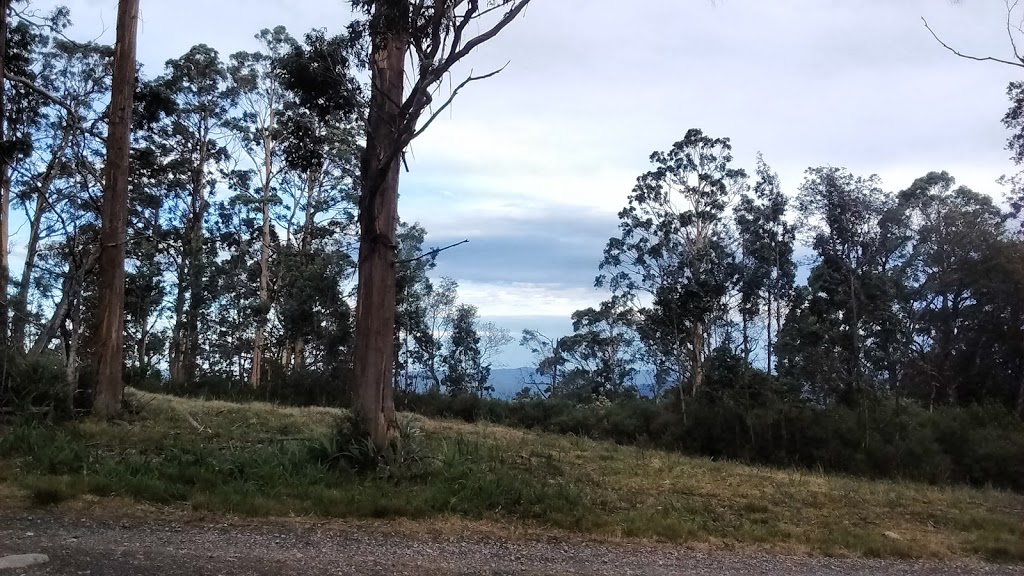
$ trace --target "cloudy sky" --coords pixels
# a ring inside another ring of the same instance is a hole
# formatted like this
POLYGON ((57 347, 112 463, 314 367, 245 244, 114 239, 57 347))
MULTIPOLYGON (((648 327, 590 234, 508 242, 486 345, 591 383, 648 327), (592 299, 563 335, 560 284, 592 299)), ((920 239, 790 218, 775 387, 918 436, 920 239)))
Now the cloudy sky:
MULTIPOLYGON (((1001 197, 996 178, 1013 170, 1003 146, 1006 134, 999 121, 1007 107, 1005 88, 1020 69, 959 59, 934 42, 921 22, 923 16, 946 41, 971 54, 1013 56, 1004 32, 1006 8, 1002 0, 755 0, 534 0, 525 15, 494 41, 474 53, 453 78, 510 64, 502 75, 464 90, 452 110, 415 143, 401 186, 400 216, 426 226, 432 246, 468 238, 472 242, 442 255, 437 272, 458 279, 462 300, 479 306, 481 314, 514 331, 532 327, 554 334, 568 331, 571 311, 598 303, 604 295, 591 287, 605 241, 616 232, 616 216, 652 151, 666 149, 692 127, 732 139, 738 161, 750 170, 758 150, 780 174, 787 190, 793 194, 808 166, 838 165, 862 174, 880 174, 886 187, 896 191, 930 170, 949 170, 961 183, 1001 197)), ((257 48, 252 34, 265 27, 284 25, 297 36, 317 26, 340 32, 350 17, 346 0, 143 0, 138 55, 151 76, 195 43, 207 43, 224 53, 257 48)), ((72 37, 111 40, 116 16, 116 0, 67 0, 75 26, 72 37)), ((525 351, 509 350, 502 362, 515 367, 528 361, 525 351)))

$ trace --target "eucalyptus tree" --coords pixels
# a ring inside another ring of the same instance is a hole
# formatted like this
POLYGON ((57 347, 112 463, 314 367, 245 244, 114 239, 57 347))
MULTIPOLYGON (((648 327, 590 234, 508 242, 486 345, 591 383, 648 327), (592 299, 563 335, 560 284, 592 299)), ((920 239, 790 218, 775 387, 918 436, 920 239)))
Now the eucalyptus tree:
POLYGON ((781 326, 784 306, 790 299, 794 288, 796 269, 794 255, 795 229, 787 220, 788 201, 781 189, 778 177, 759 155, 757 162, 757 180, 753 187, 753 194, 743 194, 734 211, 742 261, 742 265, 738 278, 740 285, 739 311, 742 319, 742 345, 746 359, 750 361, 750 345, 748 325, 754 317, 763 316, 766 328, 766 373, 772 373, 773 341, 773 324, 776 333, 781 326))
POLYGON ((453 87, 447 99, 434 104, 437 86, 459 61, 463 60, 476 48, 494 38, 526 9, 531 0, 495 0, 482 6, 478 0, 352 0, 352 6, 367 16, 352 29, 363 32, 369 48, 370 94, 366 128, 366 146, 360 168, 361 192, 359 202, 360 237, 354 367, 356 407, 362 419, 364 431, 379 448, 398 432, 392 384, 395 312, 395 251, 398 220, 397 206, 400 165, 406 147, 445 111, 465 85, 497 74, 470 75, 453 87), (412 60, 407 71, 406 60, 412 60))
POLYGON ((216 50, 200 43, 180 57, 166 61, 166 73, 154 81, 154 89, 161 91, 169 101, 170 112, 147 132, 147 144, 153 148, 163 164, 166 177, 161 185, 166 198, 162 216, 166 220, 167 244, 175 263, 175 295, 173 307, 173 322, 168 363, 171 381, 194 383, 201 354, 199 333, 209 306, 206 287, 209 276, 210 247, 205 228, 212 197, 221 181, 224 168, 231 159, 228 128, 237 100, 237 93, 230 83, 227 69, 216 50))
POLYGON ((284 27, 278 26, 272 30, 265 29, 255 36, 260 42, 262 50, 257 52, 240 52, 230 55, 228 72, 237 95, 239 113, 230 126, 240 141, 240 148, 250 163, 249 169, 255 171, 258 175, 254 183, 237 191, 237 207, 256 207, 260 219, 258 301, 248 380, 254 386, 263 382, 267 323, 271 306, 270 281, 272 206, 280 202, 277 196, 277 181, 282 169, 281 142, 285 136, 280 124, 290 97, 280 79, 278 66, 282 58, 297 46, 297 42, 289 35, 284 27))
POLYGON ((639 177, 626 207, 619 213, 621 234, 608 240, 596 285, 609 288, 621 301, 637 306, 640 318, 640 334, 648 344, 673 366, 681 403, 689 395, 696 395, 703 384, 705 359, 712 322, 722 314, 735 270, 730 261, 726 210, 733 196, 744 191, 747 173, 733 165, 730 141, 726 138, 711 138, 698 129, 692 129, 667 152, 656 152, 650 157, 654 168, 639 177))

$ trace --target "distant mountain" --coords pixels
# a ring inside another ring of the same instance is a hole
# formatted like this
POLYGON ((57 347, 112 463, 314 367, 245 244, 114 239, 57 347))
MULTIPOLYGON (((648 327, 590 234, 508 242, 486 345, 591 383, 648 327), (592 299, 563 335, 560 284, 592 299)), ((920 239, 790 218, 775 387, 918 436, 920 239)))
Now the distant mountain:
POLYGON ((519 368, 492 368, 490 374, 489 383, 494 389, 494 396, 498 398, 509 399, 513 398, 523 387, 528 386, 527 382, 531 379, 531 375, 535 375, 534 368, 524 367, 519 368))
MULTIPOLYGON (((533 388, 529 383, 531 379, 537 377, 532 367, 520 367, 518 368, 492 368, 490 373, 489 384, 494 388, 493 397, 503 399, 511 399, 525 387, 533 388)), ((642 370, 637 374, 636 382, 643 394, 649 396, 654 377, 653 371, 642 370)))

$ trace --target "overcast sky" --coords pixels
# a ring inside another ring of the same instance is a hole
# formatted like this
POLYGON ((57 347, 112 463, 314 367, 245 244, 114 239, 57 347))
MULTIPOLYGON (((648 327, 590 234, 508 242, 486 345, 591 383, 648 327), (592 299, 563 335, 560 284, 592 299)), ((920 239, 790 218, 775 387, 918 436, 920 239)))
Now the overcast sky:
MULTIPOLYGON (((737 160, 751 171, 758 150, 780 174, 787 192, 794 193, 807 166, 842 165, 859 174, 880 174, 887 189, 898 190, 929 170, 949 170, 962 184, 1002 197, 996 178, 1014 170, 1003 147, 1006 133, 999 121, 1008 106, 1004 90, 1020 69, 959 59, 936 44, 920 21, 924 16, 945 41, 971 54, 1013 56, 1005 33, 1005 4, 997 0, 811 0, 534 0, 524 15, 495 40, 473 54, 453 78, 510 64, 501 75, 462 91, 454 107, 411 147, 410 172, 402 174, 400 212, 403 219, 424 224, 431 246, 468 238, 471 242, 441 256, 437 272, 458 279, 462 300, 479 306, 482 315, 514 330, 534 327, 553 334, 568 331, 571 311, 598 303, 604 295, 591 287, 606 239, 616 232, 616 216, 652 151, 667 149, 691 127, 732 139, 737 160)), ((252 36, 261 28, 284 24, 296 37, 317 26, 339 33, 350 17, 346 0, 142 0, 139 57, 150 76, 160 73, 164 62, 200 42, 211 45, 223 54, 258 48, 252 36)), ((70 0, 75 37, 112 41, 116 0, 70 0)), ((511 349, 502 360, 511 367, 526 363, 527 354, 511 349)))

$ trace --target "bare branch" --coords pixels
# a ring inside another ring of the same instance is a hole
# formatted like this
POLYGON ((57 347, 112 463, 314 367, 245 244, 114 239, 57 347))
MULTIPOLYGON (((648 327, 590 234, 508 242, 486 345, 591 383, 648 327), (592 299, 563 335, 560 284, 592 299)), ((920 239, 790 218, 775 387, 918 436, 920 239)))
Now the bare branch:
POLYGON ((1013 32, 1013 27, 1011 21, 1012 16, 1014 11, 1018 5, 1020 0, 1013 0, 1012 5, 1009 0, 1005 0, 1007 12, 1006 28, 1008 37, 1016 59, 1024 63, 1017 47, 1013 32))
POLYGON ((466 240, 461 241, 444 247, 431 250, 416 257, 408 259, 396 261, 396 264, 406 264, 414 262, 427 257, 434 256, 444 251, 451 249, 469 242, 467 238, 466 240))
POLYGON ((487 79, 492 77, 500 73, 509 65, 508 61, 504 66, 487 74, 479 76, 470 76, 454 88, 448 99, 435 111, 429 117, 426 122, 409 137, 409 141, 421 135, 432 123, 441 114, 452 104, 459 91, 471 82, 487 79))
POLYGON ((493 27, 477 36, 467 41, 464 47, 459 49, 457 43, 453 41, 452 46, 452 50, 448 57, 438 68, 442 73, 448 70, 458 61, 465 57, 477 47, 494 38, 524 10, 529 4, 531 0, 523 0, 512 7, 493 27))
POLYGON ((922 17, 925 26, 935 40, 942 46, 954 54, 962 58, 977 61, 991 61, 1007 65, 1024 68, 1024 60, 1016 62, 989 56, 987 57, 981 57, 964 54, 950 46, 940 39, 936 33, 931 28, 925 19, 922 17))

